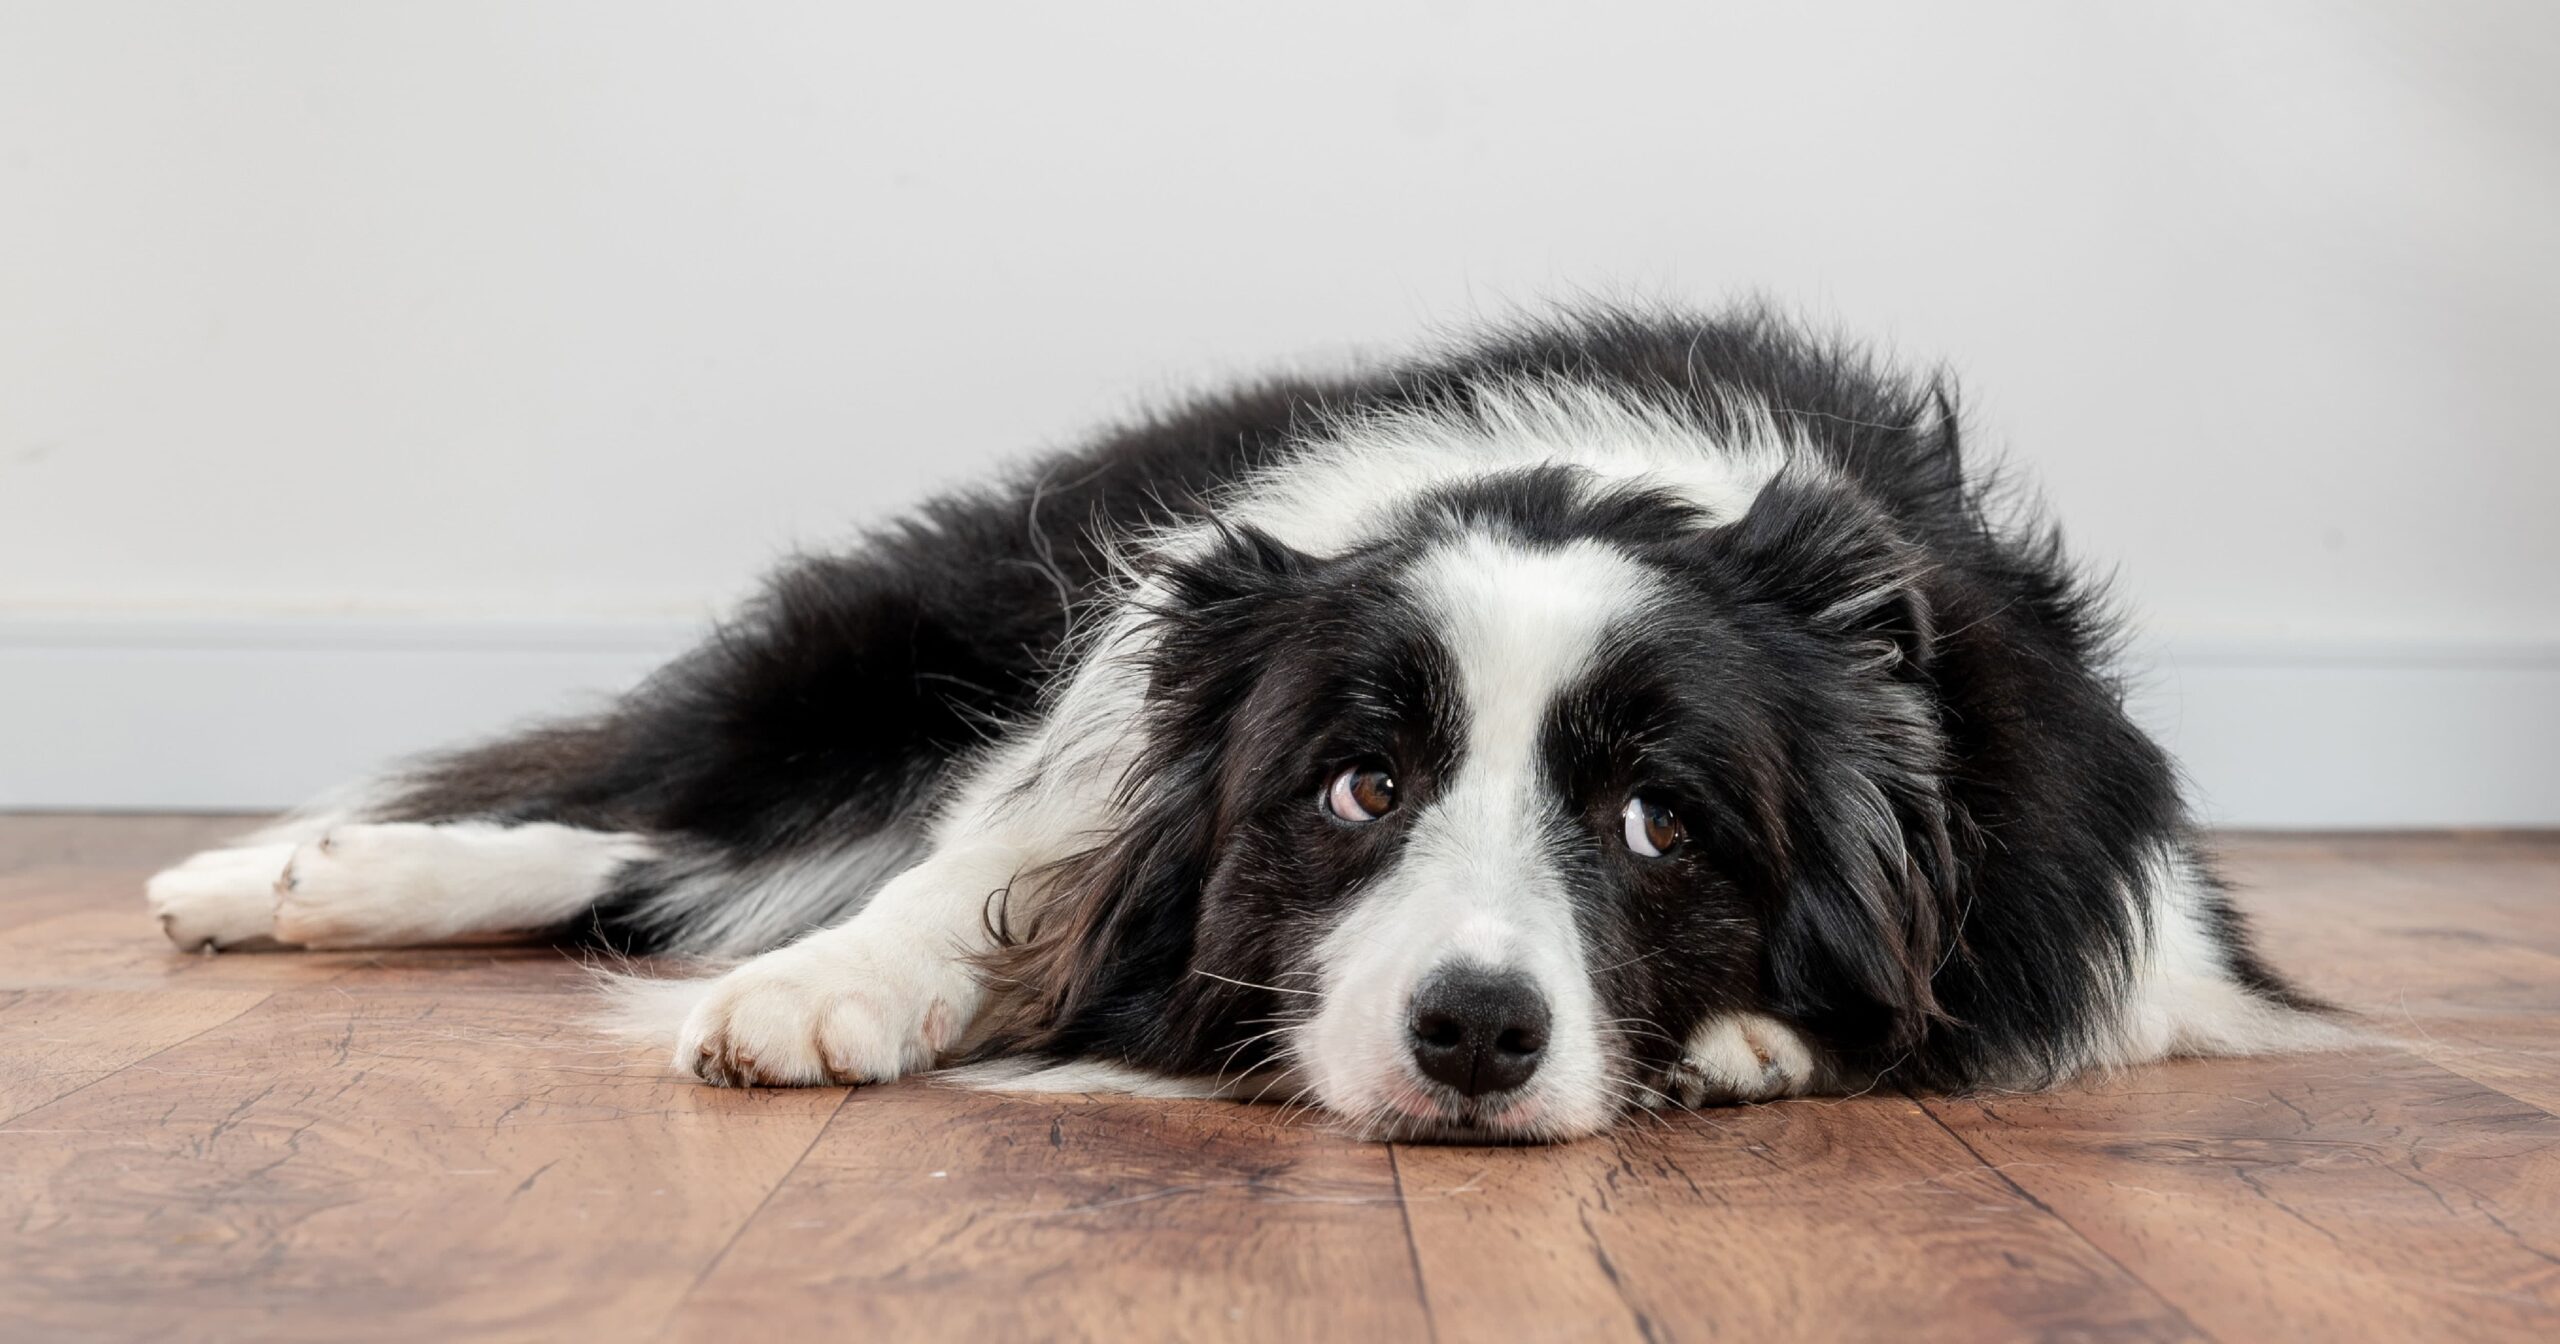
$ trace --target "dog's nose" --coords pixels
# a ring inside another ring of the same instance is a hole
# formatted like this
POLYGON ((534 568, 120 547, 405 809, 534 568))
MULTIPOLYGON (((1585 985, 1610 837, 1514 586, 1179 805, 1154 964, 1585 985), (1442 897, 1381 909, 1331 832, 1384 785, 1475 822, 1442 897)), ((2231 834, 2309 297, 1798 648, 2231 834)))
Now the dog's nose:
POLYGON ((1413 996, 1409 1019, 1409 1049, 1422 1073, 1470 1098, 1518 1087, 1535 1074, 1547 1042, 1551 1014, 1544 998, 1527 975, 1460 964, 1434 973, 1413 996))

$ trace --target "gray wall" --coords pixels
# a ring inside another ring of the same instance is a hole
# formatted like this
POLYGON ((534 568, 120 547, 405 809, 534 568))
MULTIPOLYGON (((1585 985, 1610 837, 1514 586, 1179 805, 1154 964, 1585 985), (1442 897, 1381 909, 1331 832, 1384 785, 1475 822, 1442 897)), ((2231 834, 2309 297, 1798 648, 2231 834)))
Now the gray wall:
POLYGON ((2142 711, 2176 742, 2220 818, 2273 825, 2560 822, 2560 537, 2550 373, 2560 362, 2560 9, 2530 4, 1309 4, 1249 7, 1109 2, 1042 6, 107 3, 0 6, 0 805, 272 803, 442 734, 481 730, 628 676, 737 594, 772 559, 1164 394, 1261 367, 1391 349, 1427 330, 1565 297, 1769 295, 1965 376, 1977 441, 2011 458, 2141 618, 2142 711))

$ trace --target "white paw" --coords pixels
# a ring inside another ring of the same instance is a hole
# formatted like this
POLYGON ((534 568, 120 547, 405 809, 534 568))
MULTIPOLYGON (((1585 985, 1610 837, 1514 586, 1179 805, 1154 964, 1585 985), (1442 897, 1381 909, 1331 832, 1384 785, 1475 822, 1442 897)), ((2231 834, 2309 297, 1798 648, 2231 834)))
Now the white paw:
POLYGON ((792 1086, 886 1081, 928 1067, 959 1038, 975 1011, 982 991, 970 973, 947 954, 903 946, 894 953, 848 928, 833 930, 757 958, 712 982, 679 1034, 674 1062, 677 1068, 718 1086, 792 1086))
POLYGON ((341 824, 315 840, 296 846, 275 882, 274 927, 279 939, 311 948, 379 947, 431 941, 455 931, 446 926, 446 903, 435 899, 436 865, 442 849, 436 828, 422 824, 341 824))
POLYGON ((146 884, 146 904, 172 941, 186 950, 233 947, 275 937, 276 882, 295 850, 291 844, 264 844, 204 851, 150 878, 146 884))
POLYGON ((1744 1013, 1710 1019, 1691 1036, 1680 1062, 1669 1070, 1666 1091, 1681 1106, 1754 1102, 1804 1094, 1815 1085, 1818 1069, 1811 1047, 1790 1027, 1764 1015, 1744 1013))

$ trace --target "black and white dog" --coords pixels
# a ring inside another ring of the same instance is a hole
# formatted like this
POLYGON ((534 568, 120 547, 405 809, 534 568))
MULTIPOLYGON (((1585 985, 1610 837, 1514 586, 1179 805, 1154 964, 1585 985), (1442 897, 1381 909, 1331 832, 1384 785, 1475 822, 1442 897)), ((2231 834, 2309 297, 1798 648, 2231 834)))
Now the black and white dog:
POLYGON ((1308 1097, 1373 1137, 1551 1138, 1592 1132, 1631 1108, 1869 1087, 2018 1088, 2164 1057, 2318 1046, 2334 1029, 2254 956, 2189 827, 2171 762, 2128 719, 2103 663, 2108 629, 2046 533, 2001 523, 1964 469, 1949 397, 1757 313, 1705 321, 1617 312, 1577 316, 1367 377, 1262 383, 1117 430, 1001 486, 937 501, 849 553, 796 562, 740 618, 602 714, 461 752, 152 879, 150 906, 180 946, 372 947, 518 929, 630 951, 749 959, 720 977, 655 984, 678 1067, 721 1085, 853 1083, 961 1064, 1001 1086, 1308 1097))

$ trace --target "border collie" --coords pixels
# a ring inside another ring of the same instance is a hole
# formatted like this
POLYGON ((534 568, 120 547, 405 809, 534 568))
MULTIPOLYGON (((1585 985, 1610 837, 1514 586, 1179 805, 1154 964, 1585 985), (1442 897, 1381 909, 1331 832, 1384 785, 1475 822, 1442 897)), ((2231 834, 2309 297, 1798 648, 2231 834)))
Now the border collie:
POLYGON ((600 714, 449 755, 151 879, 149 905, 180 946, 375 947, 516 929, 622 952, 746 960, 716 977, 646 983, 683 1070, 721 1086, 853 1084, 960 1065, 991 1086, 1307 1098, 1374 1138, 1541 1139, 1592 1133, 1631 1109, 1870 1088, 2019 1089, 2169 1056, 2315 1047, 2335 1030, 2256 957, 2191 828, 2171 761, 2130 721, 2104 663, 2110 627, 2046 530, 2015 523, 1965 468, 1951 396, 1759 312, 1706 320, 1618 311, 1570 316, 1357 377, 1262 382, 1125 426, 995 486, 934 501, 848 552, 794 562, 735 620, 600 714))

